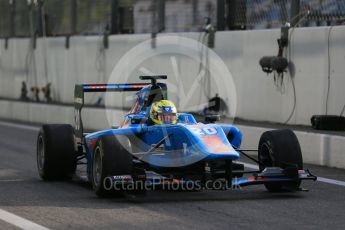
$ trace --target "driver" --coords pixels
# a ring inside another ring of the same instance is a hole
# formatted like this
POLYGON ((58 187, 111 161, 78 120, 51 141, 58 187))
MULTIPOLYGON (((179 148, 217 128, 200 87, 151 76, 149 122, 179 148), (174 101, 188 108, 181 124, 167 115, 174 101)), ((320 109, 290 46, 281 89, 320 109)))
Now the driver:
POLYGON ((166 124, 176 124, 177 120, 177 110, 173 102, 172 102, 168 100, 162 100, 152 103, 150 111, 150 122, 148 123, 152 123, 157 125, 166 124))

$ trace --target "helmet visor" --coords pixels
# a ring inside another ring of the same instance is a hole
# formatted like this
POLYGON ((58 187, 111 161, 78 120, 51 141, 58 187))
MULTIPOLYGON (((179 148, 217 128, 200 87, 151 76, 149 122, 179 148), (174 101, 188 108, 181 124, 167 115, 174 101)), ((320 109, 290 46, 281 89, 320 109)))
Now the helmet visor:
POLYGON ((158 120, 165 124, 172 124, 176 123, 176 113, 159 113, 158 116, 158 120))

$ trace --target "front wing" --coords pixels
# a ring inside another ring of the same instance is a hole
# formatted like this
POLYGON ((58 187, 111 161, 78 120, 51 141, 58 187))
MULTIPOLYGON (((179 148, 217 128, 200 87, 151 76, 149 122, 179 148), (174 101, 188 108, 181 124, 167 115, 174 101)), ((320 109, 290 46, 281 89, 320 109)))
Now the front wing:
MULTIPOLYGON (((273 183, 286 182, 290 181, 293 182, 297 182, 305 180, 317 180, 317 177, 311 174, 309 170, 305 170, 283 169, 276 167, 269 167, 264 170, 260 173, 255 173, 248 177, 234 178, 230 181, 226 181, 222 179, 213 180, 211 184, 207 184, 208 182, 195 181, 191 180, 170 178, 162 176, 151 171, 147 172, 144 179, 146 187, 157 188, 163 186, 167 186, 167 188, 172 187, 173 184, 176 189, 179 185, 183 188, 189 188, 196 187, 202 189, 215 189, 230 190, 228 189, 236 190, 242 187, 246 186, 262 184, 273 183), (216 184, 213 182, 217 182, 216 184)), ((118 175, 112 177, 113 183, 116 184, 125 184, 129 185, 135 183, 131 175, 118 175)))

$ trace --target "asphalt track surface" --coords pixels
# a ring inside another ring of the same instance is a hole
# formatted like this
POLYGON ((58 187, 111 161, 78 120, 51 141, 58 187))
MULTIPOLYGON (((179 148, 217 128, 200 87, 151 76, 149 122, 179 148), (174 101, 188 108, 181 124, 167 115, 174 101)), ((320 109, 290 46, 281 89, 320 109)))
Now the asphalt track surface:
MULTIPOLYGON (((23 228, 32 229, 43 227, 50 229, 173 229, 337 229, 344 229, 345 223, 345 186, 326 183, 309 181, 303 183, 303 187, 311 191, 305 192, 274 194, 267 192, 263 186, 253 186, 234 191, 207 191, 195 192, 151 191, 144 197, 130 197, 106 199, 97 198, 88 184, 77 178, 69 182, 45 182, 39 179, 36 168, 36 144, 37 128, 8 125, 0 122, 0 229, 17 229, 15 223, 23 228), (24 218, 22 225, 18 223, 8 214, 18 218, 24 218)), ((315 175, 345 182, 345 170, 310 165, 306 165, 315 175)))

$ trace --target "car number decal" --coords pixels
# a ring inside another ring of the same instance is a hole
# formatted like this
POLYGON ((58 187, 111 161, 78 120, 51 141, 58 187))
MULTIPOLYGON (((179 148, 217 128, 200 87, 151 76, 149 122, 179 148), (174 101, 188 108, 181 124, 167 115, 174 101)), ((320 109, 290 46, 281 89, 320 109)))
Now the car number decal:
POLYGON ((202 128, 191 128, 193 132, 197 134, 198 135, 202 136, 211 135, 215 135, 217 134, 217 130, 213 127, 204 127, 202 128))

